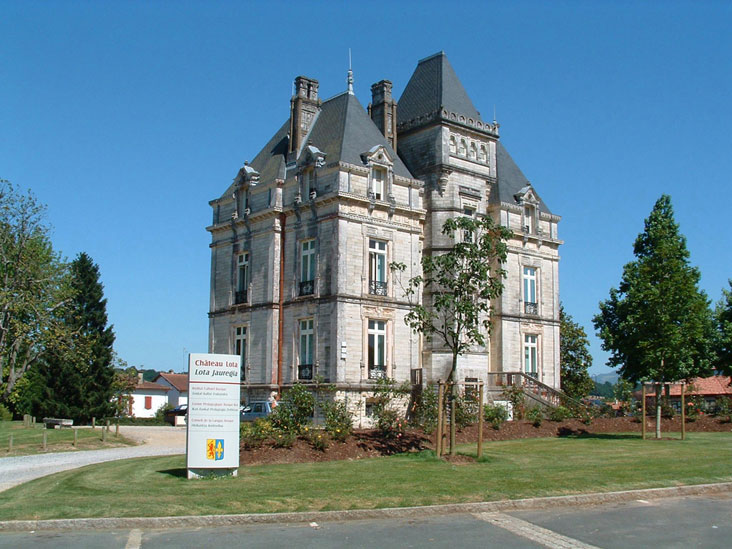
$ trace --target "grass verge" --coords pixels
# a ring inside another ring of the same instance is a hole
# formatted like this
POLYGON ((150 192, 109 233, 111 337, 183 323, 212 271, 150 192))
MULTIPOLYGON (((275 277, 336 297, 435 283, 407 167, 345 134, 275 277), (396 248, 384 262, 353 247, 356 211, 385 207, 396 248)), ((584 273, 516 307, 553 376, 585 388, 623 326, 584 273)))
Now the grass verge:
MULTIPOLYGON (((647 488, 728 481, 732 480, 732 435, 723 433, 692 433, 686 441, 671 440, 643 441, 636 435, 601 435, 573 438, 531 439, 488 443, 480 462, 456 465, 436 459, 431 452, 355 461, 261 466, 241 468, 239 477, 187 481, 184 456, 133 459, 95 465, 42 478, 0 493, 0 520, 88 517, 130 517, 251 513, 393 507, 481 501, 647 488)), ((464 446, 466 455, 474 451, 474 447, 464 446)))
POLYGON ((0 457, 4 457, 77 450, 89 450, 131 445, 135 444, 121 436, 115 437, 114 427, 107 433, 106 442, 102 441, 103 436, 101 427, 94 429, 46 429, 42 423, 26 429, 21 421, 0 421, 0 457), (45 431, 47 438, 47 451, 43 451, 43 437, 45 431), (77 430, 77 443, 76 448, 73 447, 74 431, 77 430), (13 450, 9 451, 9 441, 11 434, 13 439, 13 450))

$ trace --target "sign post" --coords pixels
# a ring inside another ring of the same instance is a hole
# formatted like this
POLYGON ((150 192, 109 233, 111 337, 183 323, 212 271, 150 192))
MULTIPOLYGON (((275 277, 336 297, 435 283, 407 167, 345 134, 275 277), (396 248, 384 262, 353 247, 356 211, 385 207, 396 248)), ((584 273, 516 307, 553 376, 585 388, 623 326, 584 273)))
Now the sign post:
POLYGON ((189 354, 188 410, 187 427, 187 475, 188 479, 214 475, 220 476, 229 475, 236 476, 239 465, 239 429, 240 379, 241 357, 237 355, 209 354, 189 354))

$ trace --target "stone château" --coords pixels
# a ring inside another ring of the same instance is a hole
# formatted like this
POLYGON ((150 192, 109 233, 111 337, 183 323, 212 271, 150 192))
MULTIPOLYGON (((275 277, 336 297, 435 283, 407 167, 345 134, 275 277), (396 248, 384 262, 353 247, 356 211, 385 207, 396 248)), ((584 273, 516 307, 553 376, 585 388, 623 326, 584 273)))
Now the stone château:
POLYGON ((480 380, 494 386, 500 372, 522 372, 551 388, 559 389, 559 353, 558 216, 552 213, 500 142, 498 123, 483 121, 443 52, 420 60, 398 102, 392 97, 392 83, 385 79, 371 86, 371 102, 365 110, 354 94, 350 70, 347 90, 327 100, 320 99, 318 80, 297 76, 288 118, 251 162, 246 162, 222 196, 209 202, 213 209, 212 244, 209 352, 242 355, 242 398, 264 398, 296 382, 328 381, 353 403, 358 415, 366 415, 366 399, 362 399, 380 375, 419 384, 445 379, 452 357, 437 338, 428 343, 403 323, 410 306, 388 265, 393 261, 406 264, 405 279, 420 274, 420 257, 451 245, 439 229, 449 216, 488 216, 512 230, 504 294, 493 303, 493 326, 489 344, 459 358, 458 379, 480 380))

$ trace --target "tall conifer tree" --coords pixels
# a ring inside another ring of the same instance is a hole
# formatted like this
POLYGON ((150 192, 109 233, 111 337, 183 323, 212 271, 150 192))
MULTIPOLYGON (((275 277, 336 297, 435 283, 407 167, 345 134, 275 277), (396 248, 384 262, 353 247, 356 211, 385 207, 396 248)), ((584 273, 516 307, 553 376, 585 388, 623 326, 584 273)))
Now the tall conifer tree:
POLYGON ((99 269, 86 253, 82 253, 70 264, 70 283, 74 295, 64 312, 64 320, 71 334, 64 342, 49 349, 45 359, 32 379, 38 390, 33 409, 39 415, 68 417, 86 422, 93 417, 102 418, 112 414, 114 409, 112 402, 115 372, 112 364, 114 335, 112 327, 107 325, 106 300, 103 296, 103 287, 99 280, 99 269))
MULTIPOLYGON (((594 324, 603 342, 603 349, 610 352, 609 364, 618 368, 622 377, 632 382, 644 381, 671 382, 706 375, 710 372, 712 327, 708 298, 698 287, 700 271, 690 265, 686 241, 674 219, 670 196, 664 195, 659 198, 645 224, 644 230, 635 241, 634 250, 635 260, 625 265, 619 288, 611 288, 609 299, 600 303, 600 313, 594 317, 594 324)), ((657 385, 656 430, 660 438, 660 406, 661 384, 657 385)))

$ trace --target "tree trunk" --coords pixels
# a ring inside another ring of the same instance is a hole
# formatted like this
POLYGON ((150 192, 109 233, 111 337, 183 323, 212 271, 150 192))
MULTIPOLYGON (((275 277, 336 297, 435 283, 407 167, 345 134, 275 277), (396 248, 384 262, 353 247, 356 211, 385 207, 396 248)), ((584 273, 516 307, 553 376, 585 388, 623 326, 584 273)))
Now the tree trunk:
POLYGON ((454 456, 457 454, 456 441, 456 408, 458 393, 458 387, 456 383, 456 378, 457 354, 453 352, 453 360, 452 367, 449 378, 451 383, 452 383, 450 401, 450 455, 454 456))
POLYGON ((663 385, 657 382, 656 387, 656 424, 655 428, 656 434, 656 438, 659 439, 661 438, 661 409, 662 391, 663 385))

